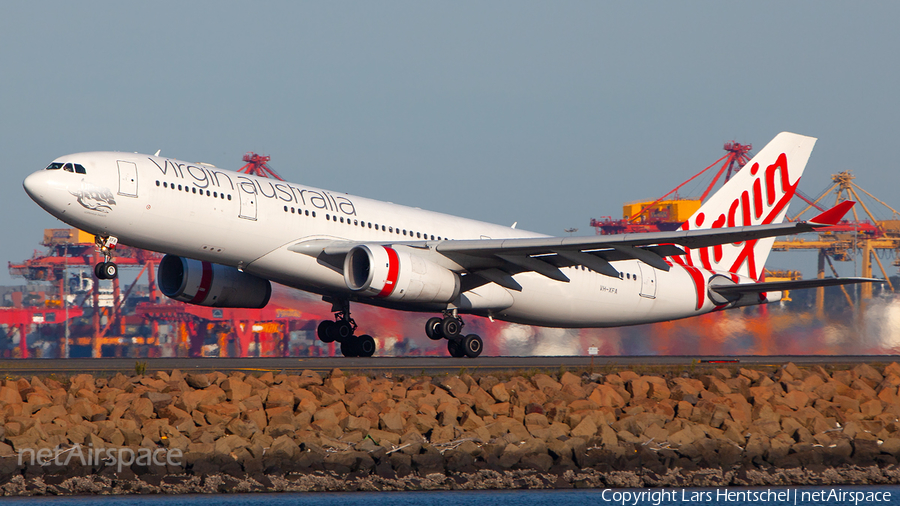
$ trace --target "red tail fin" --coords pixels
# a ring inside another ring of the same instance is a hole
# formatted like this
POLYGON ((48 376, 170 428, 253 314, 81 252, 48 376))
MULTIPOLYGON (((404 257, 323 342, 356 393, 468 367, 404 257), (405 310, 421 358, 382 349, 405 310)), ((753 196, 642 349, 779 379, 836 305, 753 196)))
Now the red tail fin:
POLYGON ((853 206, 856 202, 847 200, 840 203, 809 220, 810 223, 828 225, 837 225, 840 221, 853 206))

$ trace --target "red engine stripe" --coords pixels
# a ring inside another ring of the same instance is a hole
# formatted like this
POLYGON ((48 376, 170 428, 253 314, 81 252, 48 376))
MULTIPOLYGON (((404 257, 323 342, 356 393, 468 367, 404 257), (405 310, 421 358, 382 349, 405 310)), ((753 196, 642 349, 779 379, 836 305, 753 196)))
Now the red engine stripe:
POLYGON ((377 297, 387 297, 391 295, 395 288, 399 272, 399 259, 395 249, 388 247, 384 247, 387 254, 389 262, 388 273, 385 285, 377 297))
POLYGON ((202 273, 200 283, 198 287, 197 292, 193 298, 189 303, 194 304, 201 304, 207 296, 212 280, 213 269, 210 262, 202 261, 202 273))

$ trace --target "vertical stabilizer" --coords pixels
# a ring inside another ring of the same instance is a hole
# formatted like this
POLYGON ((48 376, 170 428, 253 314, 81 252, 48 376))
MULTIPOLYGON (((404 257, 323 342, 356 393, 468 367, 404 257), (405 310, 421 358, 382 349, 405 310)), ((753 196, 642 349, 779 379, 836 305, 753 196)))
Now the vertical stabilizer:
MULTIPOLYGON (((746 226, 779 223, 783 221, 802 174, 815 143, 815 138, 782 131, 771 141, 717 192, 708 199, 689 220, 682 225, 682 230, 690 230, 746 226)), ((690 250, 676 261, 702 269, 733 272, 756 280, 760 279, 764 265, 775 239, 763 239, 690 250)))

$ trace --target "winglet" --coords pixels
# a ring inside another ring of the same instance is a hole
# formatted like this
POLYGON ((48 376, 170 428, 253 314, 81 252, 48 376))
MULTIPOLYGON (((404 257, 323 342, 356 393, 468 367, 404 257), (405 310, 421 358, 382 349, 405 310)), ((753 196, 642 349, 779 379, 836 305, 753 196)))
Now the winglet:
POLYGON ((847 200, 840 203, 809 220, 810 223, 824 225, 837 225, 844 216, 852 207, 856 202, 847 200))

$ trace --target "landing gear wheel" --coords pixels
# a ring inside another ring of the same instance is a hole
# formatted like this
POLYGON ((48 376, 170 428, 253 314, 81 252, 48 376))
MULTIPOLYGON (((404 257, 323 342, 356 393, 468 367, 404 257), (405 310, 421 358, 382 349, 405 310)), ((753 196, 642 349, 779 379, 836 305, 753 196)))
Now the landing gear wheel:
POLYGON ((480 355, 483 350, 483 341, 477 334, 468 334, 462 341, 462 347, 466 356, 474 358, 480 355))
POLYGON ((118 275, 118 268, 116 263, 109 261, 111 262, 104 262, 102 267, 103 273, 105 277, 104 279, 116 279, 118 275))
POLYGON ((451 341, 460 335, 459 334, 461 328, 460 323, 458 319, 454 317, 447 317, 442 320, 440 329, 444 337, 451 341))
POLYGON ((347 320, 343 320, 337 322, 327 330, 335 341, 342 342, 352 340, 354 330, 352 325, 347 320))
POLYGON ((105 262, 101 262, 97 264, 96 264, 94 268, 94 273, 97 278, 102 280, 105 279, 104 275, 104 268, 105 262))
POLYGON ((438 317, 434 317, 429 319, 428 319, 425 325, 425 331, 427 336, 432 340, 441 340, 444 336, 442 332, 442 319, 438 317))
POLYGON ((375 352, 377 348, 376 342, 371 336, 367 335, 363 335, 358 338, 356 345, 356 351, 359 357, 371 357, 375 352))
POLYGON ((325 343, 330 343, 336 340, 332 337, 333 333, 330 329, 337 324, 336 322, 328 320, 323 320, 318 326, 317 331, 317 335, 320 340, 325 343))
POLYGON ((452 357, 460 358, 465 356, 465 351, 462 346, 462 345, 458 339, 448 339, 448 343, 447 345, 448 351, 452 357))
POLYGON ((359 349, 358 342, 354 339, 349 340, 344 340, 340 345, 340 349, 343 356, 348 357, 355 357, 359 356, 359 349))

